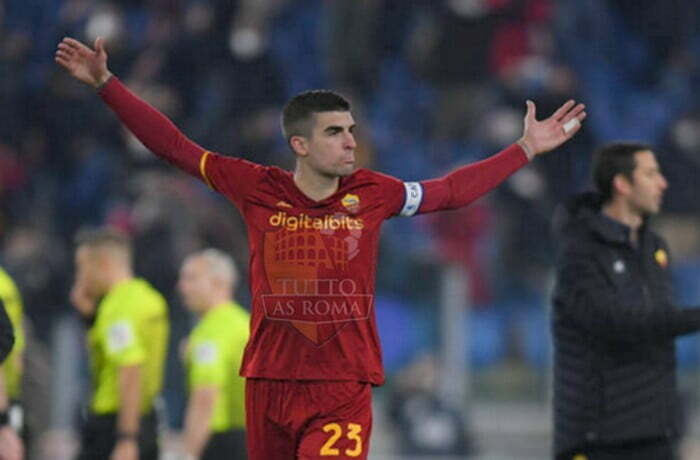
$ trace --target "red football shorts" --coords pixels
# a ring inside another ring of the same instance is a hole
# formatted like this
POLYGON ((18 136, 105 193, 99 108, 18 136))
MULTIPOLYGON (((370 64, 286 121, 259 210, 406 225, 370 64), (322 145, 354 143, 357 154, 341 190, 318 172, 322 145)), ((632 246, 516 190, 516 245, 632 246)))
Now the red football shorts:
POLYGON ((340 381, 292 381, 257 379, 246 379, 246 429, 249 460, 292 460, 367 459, 372 422, 371 401, 371 385, 367 383, 340 381))

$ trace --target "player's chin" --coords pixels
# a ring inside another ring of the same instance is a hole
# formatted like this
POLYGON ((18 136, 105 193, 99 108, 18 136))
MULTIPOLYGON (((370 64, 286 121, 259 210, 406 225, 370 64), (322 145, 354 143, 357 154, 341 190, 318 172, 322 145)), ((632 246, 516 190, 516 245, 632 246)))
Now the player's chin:
POLYGON ((355 162, 351 163, 344 164, 338 168, 337 169, 336 174, 341 177, 344 177, 349 175, 353 173, 355 169, 355 164, 353 163, 355 162))
POLYGON ((659 202, 657 203, 651 203, 645 210, 644 215, 647 216, 651 216, 655 215, 659 213, 661 209, 661 203, 659 202))

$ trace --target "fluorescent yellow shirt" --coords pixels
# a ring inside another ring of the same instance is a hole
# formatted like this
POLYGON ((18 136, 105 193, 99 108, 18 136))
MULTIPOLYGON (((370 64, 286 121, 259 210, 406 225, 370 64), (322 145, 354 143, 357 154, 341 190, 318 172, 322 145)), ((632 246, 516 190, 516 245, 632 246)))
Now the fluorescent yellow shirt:
POLYGON ((5 308, 13 328, 15 340, 12 350, 5 361, 0 368, 6 384, 8 398, 12 400, 16 400, 20 398, 21 394, 22 362, 22 357, 25 346, 25 338, 22 321, 23 321, 23 306, 20 294, 14 282, 4 270, 0 267, 0 297, 5 308))
POLYGON ((131 279, 115 285, 102 300, 97 309, 95 322, 88 332, 88 346, 90 354, 93 391, 91 410, 97 414, 117 413, 120 407, 119 394, 119 368, 124 366, 141 365, 141 413, 145 414, 151 410, 155 397, 161 392, 169 331, 169 324, 166 301, 147 281, 140 279, 131 279))
POLYGON ((205 314, 190 334, 186 354, 186 364, 188 372, 188 381, 190 392, 201 386, 216 386, 219 391, 210 423, 212 431, 221 432, 233 429, 242 429, 245 424, 244 395, 245 379, 239 375, 243 352, 249 337, 249 313, 239 305, 231 302, 214 307, 205 314))

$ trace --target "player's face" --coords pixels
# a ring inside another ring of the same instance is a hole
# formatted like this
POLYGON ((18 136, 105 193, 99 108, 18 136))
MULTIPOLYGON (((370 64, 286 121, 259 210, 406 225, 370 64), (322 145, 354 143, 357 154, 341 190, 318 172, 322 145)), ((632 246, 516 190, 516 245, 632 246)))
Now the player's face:
POLYGON ((99 252, 95 249, 83 246, 78 248, 75 255, 76 277, 75 283, 83 288, 87 296, 94 299, 98 298, 104 294, 103 289, 104 282, 103 279, 103 268, 99 252))
POLYGON ((661 171, 658 163, 653 152, 646 150, 635 153, 636 166, 633 172, 630 193, 628 197, 629 202, 632 208, 641 215, 650 215, 657 214, 660 210, 664 192, 667 188, 668 184, 661 171))
POLYGON ((180 271, 178 286, 179 291, 186 306, 191 310, 197 312, 206 307, 207 300, 208 296, 212 289, 211 277, 209 276, 205 261, 199 258, 187 259, 180 271))
POLYGON ((314 116, 314 122, 311 135, 307 142, 307 163, 320 174, 327 176, 346 176, 352 173, 355 167, 355 150, 357 146, 354 135, 355 123, 350 111, 317 112, 314 116))

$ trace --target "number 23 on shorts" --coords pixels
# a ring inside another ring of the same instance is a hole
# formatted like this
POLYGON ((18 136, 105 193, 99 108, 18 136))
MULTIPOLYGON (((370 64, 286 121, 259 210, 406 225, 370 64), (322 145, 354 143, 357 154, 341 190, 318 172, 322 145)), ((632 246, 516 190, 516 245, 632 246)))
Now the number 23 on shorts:
POLYGON ((357 457, 361 455, 363 451, 363 444, 361 435, 362 427, 360 424, 352 423, 348 423, 345 432, 340 424, 336 423, 330 423, 323 426, 323 432, 331 434, 320 450, 320 455, 331 457, 341 455, 340 449, 335 446, 336 442, 345 434, 346 439, 354 441, 355 445, 345 449, 343 453, 349 457, 357 457))

